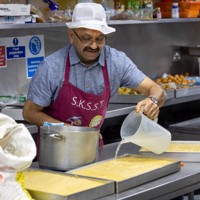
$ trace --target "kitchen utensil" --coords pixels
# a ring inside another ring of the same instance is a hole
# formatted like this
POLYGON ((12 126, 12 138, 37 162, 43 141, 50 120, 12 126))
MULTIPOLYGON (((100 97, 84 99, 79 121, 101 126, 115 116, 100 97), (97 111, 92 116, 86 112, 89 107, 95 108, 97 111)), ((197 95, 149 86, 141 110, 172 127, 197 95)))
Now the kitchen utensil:
POLYGON ((157 154, 163 153, 166 149, 168 146, 171 140, 171 136, 170 132, 140 112, 138 114, 136 111, 132 111, 125 119, 122 125, 120 135, 121 133, 122 140, 123 138, 122 143, 131 142, 142 147, 147 149, 157 154))
POLYGON ((86 127, 64 126, 44 126, 40 128, 40 136, 39 159, 39 163, 40 167, 64 171, 85 165, 96 161, 98 153, 99 131, 98 129, 86 127))

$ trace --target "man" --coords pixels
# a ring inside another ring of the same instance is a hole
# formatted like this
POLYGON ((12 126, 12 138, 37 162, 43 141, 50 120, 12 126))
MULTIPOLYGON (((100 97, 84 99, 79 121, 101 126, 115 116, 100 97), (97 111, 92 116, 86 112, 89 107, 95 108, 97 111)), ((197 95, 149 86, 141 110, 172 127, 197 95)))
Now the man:
POLYGON ((103 123, 110 97, 117 93, 118 88, 122 86, 132 88, 148 97, 138 103, 135 110, 138 112, 142 109, 149 118, 154 119, 158 117, 159 109, 163 104, 166 98, 166 94, 159 85, 143 74, 129 58, 124 53, 117 50, 106 45, 106 35, 115 31, 115 29, 107 25, 105 12, 103 8, 100 4, 92 3, 80 3, 75 6, 71 23, 67 23, 68 28, 68 33, 70 44, 47 57, 40 65, 31 82, 26 102, 23 111, 24 119, 33 124, 40 126, 45 122, 49 122, 54 123, 63 122, 67 125, 89 126, 90 127, 100 128, 103 123))

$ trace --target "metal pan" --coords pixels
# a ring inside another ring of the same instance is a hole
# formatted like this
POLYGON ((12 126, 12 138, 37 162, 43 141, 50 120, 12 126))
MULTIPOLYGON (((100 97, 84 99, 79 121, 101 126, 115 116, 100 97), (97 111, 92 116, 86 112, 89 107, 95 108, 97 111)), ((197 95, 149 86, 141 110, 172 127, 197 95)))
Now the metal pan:
POLYGON ((176 98, 189 96, 198 95, 200 92, 200 87, 196 85, 194 86, 192 86, 188 88, 184 88, 176 89, 175 94, 175 96, 176 98))
MULTIPOLYGON (((57 175, 59 174, 66 177, 66 178, 70 177, 77 181, 77 192, 69 194, 70 195, 60 195, 58 194, 45 192, 43 188, 44 187, 41 187, 43 190, 37 190, 29 188, 26 188, 26 184, 25 183, 25 187, 29 192, 34 199, 41 200, 75 200, 73 199, 80 200, 91 200, 103 197, 114 193, 115 191, 115 185, 113 181, 106 180, 102 179, 98 179, 94 178, 70 174, 67 174, 63 172, 52 171, 39 169, 30 168, 25 171, 26 172, 37 171, 35 172, 48 173, 50 178, 46 181, 45 185, 47 185, 49 180, 51 179, 51 176, 57 175), (94 186, 96 187, 90 186, 92 187, 84 190, 80 190, 81 186, 78 182, 82 181, 86 180, 90 180, 90 184, 94 183, 100 183, 100 186, 94 186)), ((60 185, 58 184, 61 179, 60 179, 59 179, 55 182, 55 186, 60 185)), ((39 178, 38 178, 38 183, 34 183, 38 185, 39 181, 44 181, 39 178)), ((67 186, 66 188, 66 192, 68 190, 67 186)), ((64 185, 60 186, 64 188, 64 185)), ((70 184, 72 184, 71 181, 70 184)))
POLYGON ((149 151, 144 149, 140 149, 140 154, 145 156, 158 157, 173 158, 181 161, 188 162, 200 162, 200 141, 172 141, 166 152, 163 153, 159 155, 157 155, 149 151), (181 150, 182 149, 184 150, 181 150))
POLYGON ((176 159, 162 158, 158 158, 150 157, 139 155, 125 155, 120 157, 116 159, 127 158, 146 159, 148 163, 148 159, 153 159, 158 162, 157 163, 157 164, 153 170, 149 169, 147 164, 146 171, 137 175, 130 174, 130 176, 121 180, 118 180, 114 178, 115 174, 117 178, 120 172, 122 174, 128 172, 126 171, 131 171, 130 167, 132 164, 132 167, 136 167, 137 168, 131 170, 139 169, 144 166, 144 162, 134 162, 130 164, 127 168, 126 165, 119 165, 115 164, 115 166, 105 167, 106 161, 107 163, 109 162, 114 160, 115 159, 111 159, 103 161, 73 170, 67 172, 70 173, 80 175, 84 175, 97 178, 100 176, 105 179, 115 181, 115 188, 116 193, 118 193, 137 186, 148 182, 178 171, 180 170, 180 161, 174 160, 176 159), (100 175, 95 172, 95 170, 91 170, 93 167, 93 169, 97 167, 99 167, 97 166, 104 168, 102 169, 104 174, 100 174, 100 175), (169 161, 169 164, 164 165, 159 167, 159 163, 161 163, 161 161, 169 161), (110 173, 114 174, 113 178, 110 178, 110 173), (90 174, 88 174, 87 170, 90 170, 90 174))

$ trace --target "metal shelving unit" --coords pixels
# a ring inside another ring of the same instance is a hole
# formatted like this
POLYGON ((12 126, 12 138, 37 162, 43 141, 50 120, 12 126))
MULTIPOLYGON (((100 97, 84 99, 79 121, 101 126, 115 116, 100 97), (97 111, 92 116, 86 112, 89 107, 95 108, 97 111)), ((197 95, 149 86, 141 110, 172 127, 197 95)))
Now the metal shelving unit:
MULTIPOLYGON (((152 20, 112 20, 108 21, 108 24, 111 25, 124 25, 131 24, 129 25, 140 24, 148 24, 163 23, 184 23, 189 22, 187 23, 196 22, 200 22, 200 18, 180 18, 178 19, 162 19, 156 20, 158 19, 152 20)), ((0 24, 0 29, 24 29, 45 28, 49 28, 62 27, 66 27, 66 23, 28 23, 26 24, 0 24)))

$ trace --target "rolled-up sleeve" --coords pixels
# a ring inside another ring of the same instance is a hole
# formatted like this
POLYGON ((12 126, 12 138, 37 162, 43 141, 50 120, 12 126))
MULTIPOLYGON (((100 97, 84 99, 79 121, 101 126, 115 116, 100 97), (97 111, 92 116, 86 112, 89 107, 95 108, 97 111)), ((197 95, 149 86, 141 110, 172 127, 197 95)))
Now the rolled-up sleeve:
POLYGON ((127 57, 125 53, 109 47, 107 47, 108 49, 106 50, 107 54, 108 72, 109 72, 111 91, 111 95, 113 95, 117 92, 118 88, 122 86, 130 88, 135 88, 143 81, 146 76, 142 71, 138 69, 138 68, 129 57, 127 57))

